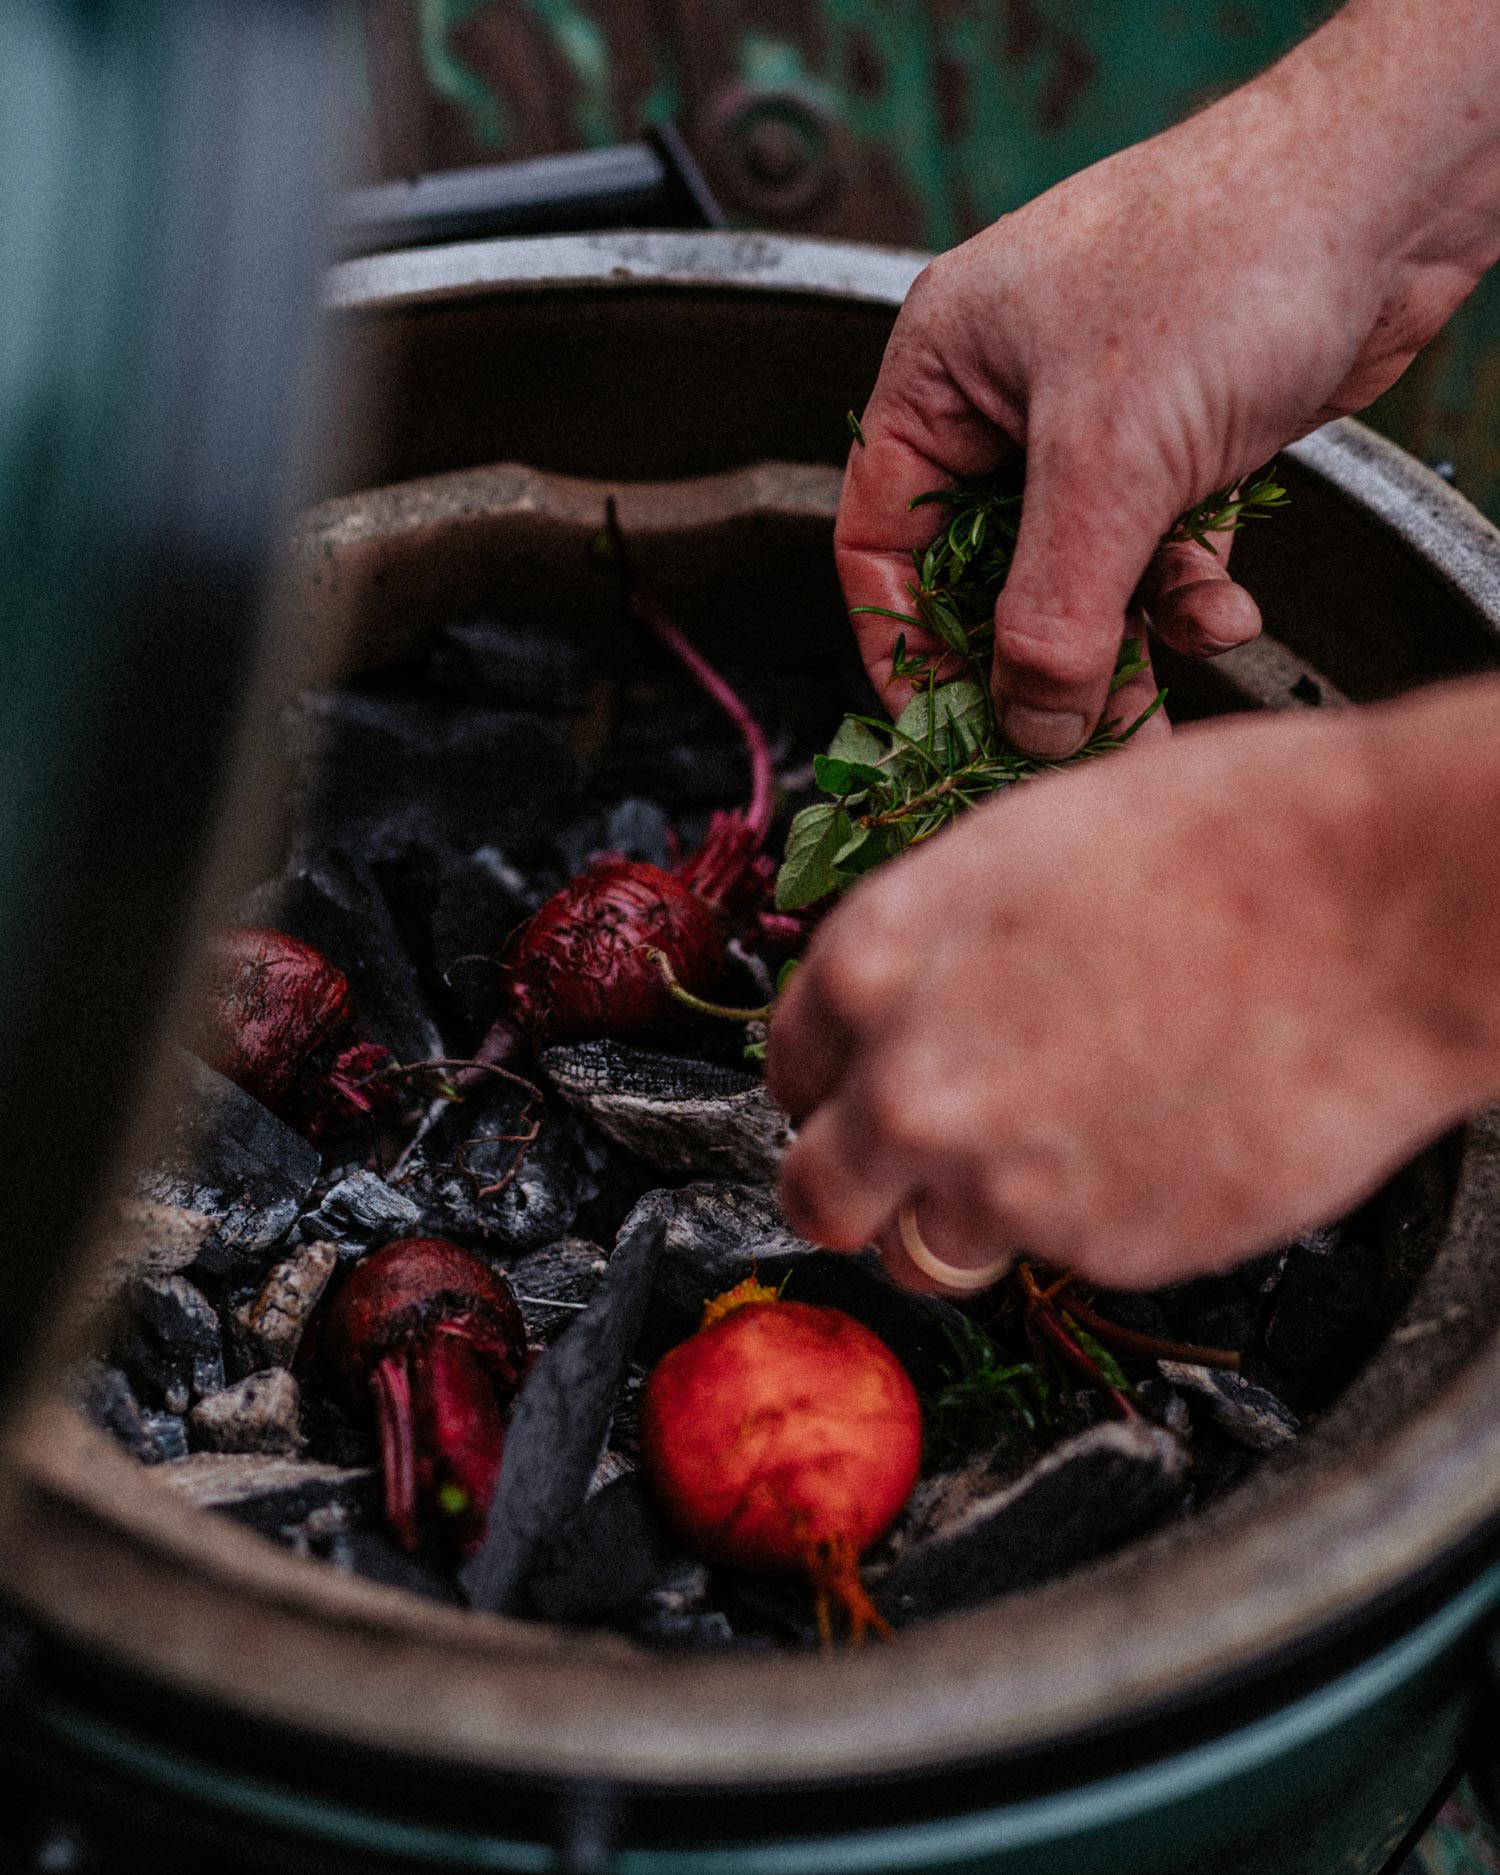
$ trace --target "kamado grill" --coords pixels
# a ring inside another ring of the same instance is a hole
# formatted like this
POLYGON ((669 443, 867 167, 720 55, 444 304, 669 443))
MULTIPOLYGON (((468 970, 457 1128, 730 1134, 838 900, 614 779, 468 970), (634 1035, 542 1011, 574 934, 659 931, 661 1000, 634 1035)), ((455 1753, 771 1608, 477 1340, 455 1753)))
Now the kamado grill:
MULTIPOLYGON (((1438 1249, 1398 1328, 1309 1435, 1203 1514, 1051 1584, 929 1622, 863 1652, 664 1655, 616 1639, 449 1609, 336 1572, 190 1507, 34 1385, 58 1361, 66 1291, 123 1142, 148 1137, 147 1045, 180 975, 179 928, 201 875, 221 905, 275 840, 268 706, 328 667, 372 671, 411 656, 504 576, 517 615, 578 627, 607 601, 609 575, 582 555, 611 493, 645 570, 708 653, 821 672, 848 659, 828 552, 846 409, 863 404, 915 256, 725 233, 574 236, 434 248, 342 264, 326 282, 326 321, 347 382, 373 384, 376 419, 357 467, 329 467, 282 575, 275 636, 253 629, 297 382, 295 308, 310 291, 309 232, 295 211, 318 167, 327 20, 314 7, 29 8, 0 25, 29 84, 17 184, 1 209, 25 343, 0 352, 1 572, 11 655, 4 1035, 9 1250, 0 1327, 10 1419, 0 1489, 0 1713, 19 1865, 332 1869, 430 1868, 725 1875, 944 1870, 1175 1875, 1373 1875, 1398 1854, 1462 1754, 1486 1771, 1492 1631, 1500 1595, 1500 1135, 1486 1116, 1429 1152, 1412 1175, 1438 1249), (61 135, 110 95, 88 156, 61 135)), ((1498 662, 1500 536, 1428 472, 1357 424, 1342 423, 1287 452, 1288 516, 1236 549, 1271 629, 1260 643, 1203 667, 1168 662, 1176 713, 1333 707, 1498 662)), ((342 437, 351 426, 327 378, 307 427, 342 437)))

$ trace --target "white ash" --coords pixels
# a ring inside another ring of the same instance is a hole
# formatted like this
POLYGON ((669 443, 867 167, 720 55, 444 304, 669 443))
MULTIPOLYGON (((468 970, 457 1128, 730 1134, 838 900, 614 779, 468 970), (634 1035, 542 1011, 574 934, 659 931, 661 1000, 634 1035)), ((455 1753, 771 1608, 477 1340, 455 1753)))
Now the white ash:
POLYGON ((93 1320, 118 1306, 133 1280, 141 1277, 175 1275, 190 1267, 217 1226, 210 1216, 181 1206, 129 1198, 112 1205, 106 1222, 91 1244, 84 1265, 82 1281, 68 1299, 81 1321, 93 1320))
POLYGON ((197 1404, 187 1418, 188 1435, 194 1447, 213 1451, 293 1456, 301 1449, 300 1396, 296 1379, 283 1368, 274 1368, 250 1375, 197 1404))
POLYGON ((353 1516, 372 1512, 379 1499, 376 1475, 368 1468, 347 1468, 305 1459, 253 1454, 199 1452, 155 1467, 152 1474, 194 1508, 218 1511, 273 1536, 304 1521, 314 1512, 339 1504, 353 1516))
POLYGON ((302 1245, 274 1267, 258 1294, 233 1315, 236 1338, 249 1364, 254 1367, 289 1367, 293 1360, 310 1319, 337 1264, 340 1250, 334 1243, 319 1241, 302 1245))

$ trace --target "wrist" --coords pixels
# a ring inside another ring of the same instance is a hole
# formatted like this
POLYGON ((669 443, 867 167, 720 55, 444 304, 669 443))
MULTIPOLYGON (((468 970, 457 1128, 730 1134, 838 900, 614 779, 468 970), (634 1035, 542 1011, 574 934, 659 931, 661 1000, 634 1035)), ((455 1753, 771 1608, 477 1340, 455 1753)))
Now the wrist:
POLYGON ((1282 151, 1326 218, 1331 249, 1351 242, 1360 261, 1390 269, 1392 291, 1409 290, 1410 276, 1428 269, 1457 269, 1474 280, 1500 255, 1500 0, 1446 0, 1442 9, 1413 7, 1408 0, 1353 0, 1249 88, 1261 110, 1279 119, 1282 151))

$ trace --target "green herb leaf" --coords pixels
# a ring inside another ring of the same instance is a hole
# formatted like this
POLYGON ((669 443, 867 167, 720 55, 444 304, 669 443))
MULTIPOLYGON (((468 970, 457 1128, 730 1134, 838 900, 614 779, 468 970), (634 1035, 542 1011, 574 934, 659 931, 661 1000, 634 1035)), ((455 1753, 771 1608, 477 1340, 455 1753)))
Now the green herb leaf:
POLYGON ((789 830, 785 856, 777 879, 776 904, 783 911, 799 910, 834 891, 840 883, 834 865, 834 855, 849 839, 852 824, 843 809, 833 804, 816 804, 801 811, 794 819, 789 830))
POLYGON ((875 764, 888 752, 888 746, 868 723, 854 716, 844 718, 829 747, 828 756, 833 759, 860 764, 875 764))
POLYGON ((862 447, 866 446, 866 440, 859 420, 854 411, 851 409, 846 412, 846 420, 850 431, 856 442, 862 447))
POLYGON ((993 721, 993 713, 988 694, 976 681, 960 679, 919 692, 904 709, 895 726, 899 733, 913 742, 926 745, 945 730, 954 728, 980 735, 993 721))
POLYGON ((819 787, 827 794, 844 797, 857 789, 865 789, 883 784, 885 777, 880 769, 864 762, 846 760, 832 755, 819 755, 814 758, 814 772, 819 787))

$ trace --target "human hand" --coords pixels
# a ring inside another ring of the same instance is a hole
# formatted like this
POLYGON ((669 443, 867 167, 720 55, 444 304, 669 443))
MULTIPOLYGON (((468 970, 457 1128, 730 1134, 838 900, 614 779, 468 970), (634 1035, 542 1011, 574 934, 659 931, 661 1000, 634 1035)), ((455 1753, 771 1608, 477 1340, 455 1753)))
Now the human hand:
POLYGON ((989 1266, 1023 1251, 1113 1286, 1152 1285, 1223 1267, 1345 1210, 1497 1085, 1495 915, 1500 869, 1478 865, 1500 808, 1496 686, 1480 683, 1374 711, 1195 726, 1142 762, 1105 761, 1003 794, 860 883, 821 927, 774 1016, 767 1059, 771 1090, 800 1126, 783 1168, 782 1196, 793 1225, 812 1240, 848 1250, 875 1239, 902 1280, 930 1287, 902 1250, 894 1220, 910 1202, 932 1253, 953 1266, 989 1266), (1472 786, 1455 779, 1454 747, 1471 750, 1472 786))
MULTIPOLYGON (((1445 19, 1376 2, 1352 7, 1270 73, 1178 127, 1075 176, 932 264, 916 283, 897 322, 849 464, 835 539, 846 600, 910 613, 911 550, 931 539, 941 511, 907 506, 917 493, 993 470, 1025 448, 1026 500, 1015 560, 996 612, 994 692, 1006 736, 1030 754, 1059 757, 1081 745, 1100 717, 1131 605, 1177 650, 1211 656, 1255 636, 1259 612, 1218 555, 1194 544, 1152 552, 1180 512, 1268 460, 1285 442, 1374 399, 1441 325, 1500 247, 1500 216, 1465 212, 1465 190, 1494 207, 1491 176, 1474 177, 1477 130, 1457 112, 1465 86, 1447 69, 1429 78, 1440 105, 1421 122, 1423 71, 1446 49, 1479 84, 1471 4, 1445 19)), ((891 675, 897 625, 867 612, 853 619, 867 669, 894 716, 910 697, 910 684, 891 675)), ((1131 721, 1155 693, 1149 670, 1110 702, 1110 714, 1131 721)), ((938 642, 908 626, 908 651, 941 652, 938 642)), ((1142 735, 1166 731, 1159 716, 1142 735)))

